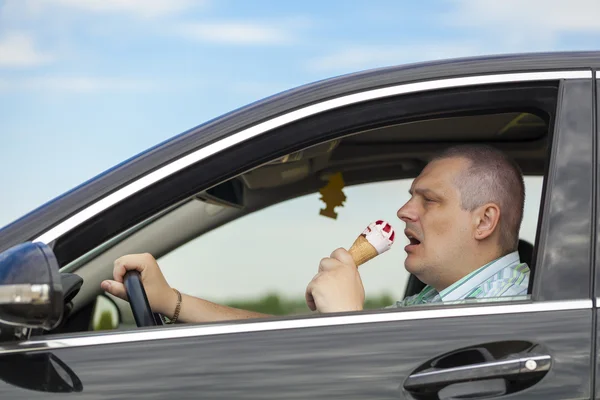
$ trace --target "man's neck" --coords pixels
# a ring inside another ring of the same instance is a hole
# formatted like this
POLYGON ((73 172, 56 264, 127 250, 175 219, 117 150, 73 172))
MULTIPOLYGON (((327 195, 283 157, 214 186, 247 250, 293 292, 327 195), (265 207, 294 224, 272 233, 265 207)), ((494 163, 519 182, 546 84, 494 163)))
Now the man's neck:
POLYGON ((451 273, 439 276, 438 282, 431 284, 439 294, 445 289, 457 282, 464 277, 481 268, 491 262, 504 256, 509 253, 504 253, 499 250, 494 249, 494 251, 483 252, 479 253, 471 253, 475 256, 469 260, 461 260, 461 264, 453 268, 446 269, 451 273))

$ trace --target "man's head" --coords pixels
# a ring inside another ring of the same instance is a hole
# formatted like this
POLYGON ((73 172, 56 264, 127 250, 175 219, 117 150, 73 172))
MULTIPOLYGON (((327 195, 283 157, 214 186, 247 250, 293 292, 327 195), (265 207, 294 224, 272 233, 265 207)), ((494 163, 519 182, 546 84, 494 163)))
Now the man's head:
POLYGON ((491 147, 478 145, 451 147, 431 160, 411 186, 411 198, 398 212, 398 217, 406 223, 406 233, 412 241, 407 247, 406 269, 425 282, 439 289, 447 286, 477 268, 494 259, 517 249, 519 229, 522 219, 525 193, 522 174, 518 166, 501 152, 491 147))

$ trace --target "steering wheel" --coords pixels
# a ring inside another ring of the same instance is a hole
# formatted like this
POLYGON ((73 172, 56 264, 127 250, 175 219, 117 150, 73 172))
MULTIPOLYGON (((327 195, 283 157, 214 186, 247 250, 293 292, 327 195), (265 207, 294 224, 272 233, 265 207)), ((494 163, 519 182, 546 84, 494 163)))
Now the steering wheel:
POLYGON ((126 292, 134 318, 138 327, 142 327, 163 325, 163 321, 159 314, 153 313, 150 305, 138 271, 130 270, 124 276, 124 284, 126 292))

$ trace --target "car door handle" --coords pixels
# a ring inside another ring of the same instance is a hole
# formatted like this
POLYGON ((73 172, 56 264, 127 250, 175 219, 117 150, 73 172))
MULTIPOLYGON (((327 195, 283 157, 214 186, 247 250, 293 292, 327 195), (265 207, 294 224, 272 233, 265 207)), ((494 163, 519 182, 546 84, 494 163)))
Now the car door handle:
POLYGON ((417 390, 429 387, 437 387, 455 383, 485 379, 502 378, 512 376, 545 372, 549 370, 551 363, 551 356, 547 355, 540 355, 528 354, 523 356, 518 355, 514 357, 498 360, 448 368, 432 368, 410 375, 404 383, 405 390, 417 390))

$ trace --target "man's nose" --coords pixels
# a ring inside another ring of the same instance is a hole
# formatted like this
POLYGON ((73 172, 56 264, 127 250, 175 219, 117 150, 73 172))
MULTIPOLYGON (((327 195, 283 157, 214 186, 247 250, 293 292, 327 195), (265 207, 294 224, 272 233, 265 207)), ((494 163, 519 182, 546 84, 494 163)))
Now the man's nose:
POLYGON ((405 222, 413 222, 417 220, 418 219, 416 210, 414 206, 411 201, 409 201, 403 205, 397 212, 397 217, 401 220, 405 222))

